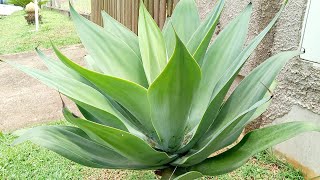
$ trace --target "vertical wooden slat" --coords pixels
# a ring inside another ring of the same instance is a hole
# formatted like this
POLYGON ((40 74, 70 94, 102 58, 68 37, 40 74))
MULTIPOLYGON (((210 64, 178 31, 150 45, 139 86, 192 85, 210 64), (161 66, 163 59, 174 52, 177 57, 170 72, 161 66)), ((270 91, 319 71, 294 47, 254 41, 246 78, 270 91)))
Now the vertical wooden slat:
MULTIPOLYGON (((104 11, 109 14, 110 14, 109 4, 110 2, 109 1, 111 0, 104 0, 105 2, 104 3, 104 7, 103 11, 104 11)), ((104 26, 103 22, 103 18, 102 21, 102 25, 104 26)), ((102 12, 102 11, 101 10, 101 12, 102 12)))
POLYGON ((140 1, 138 0, 133 0, 135 1, 134 6, 134 17, 133 21, 134 21, 133 25, 134 27, 133 31, 137 34, 138 34, 138 18, 140 1))
MULTIPOLYGON (((105 10, 108 14, 126 26, 133 31, 137 33, 138 27, 138 22, 139 6, 140 0, 91 0, 91 20, 97 24, 102 25, 101 10, 105 10)), ((160 28, 163 28, 166 18, 172 15, 173 10, 178 2, 180 0, 144 0, 143 2, 150 13, 153 17, 160 28)))
POLYGON ((92 0, 91 13, 92 11, 91 20, 94 22, 99 25, 102 25, 102 20, 101 15, 100 13, 103 8, 104 10, 104 0, 92 0))
POLYGON ((167 0, 167 17, 171 16, 173 7, 173 0, 167 0))
POLYGON ((135 11, 136 0, 132 0, 131 9, 132 13, 131 24, 131 29, 134 33, 135 31, 135 24, 134 26, 135 22, 135 13, 136 9, 135 11))
POLYGON ((113 2, 114 15, 114 19, 118 20, 117 19, 117 14, 119 10, 118 11, 117 4, 117 0, 112 0, 113 2))
POLYGON ((149 0, 148 5, 148 10, 151 16, 154 17, 154 0, 149 0))
POLYGON ((113 17, 114 11, 112 4, 113 3, 112 0, 107 0, 108 2, 108 6, 109 12, 107 12, 109 15, 113 17))
POLYGON ((148 9, 149 5, 149 0, 144 0, 144 4, 147 9, 148 9))
POLYGON ((159 7, 160 5, 159 12, 159 27, 162 29, 165 23, 167 14, 167 10, 166 5, 167 7, 166 0, 160 0, 160 4, 159 7))
POLYGON ((133 14, 132 8, 132 4, 133 4, 132 0, 130 0, 128 3, 127 9, 128 7, 127 12, 127 27, 130 29, 132 29, 132 19, 131 21, 132 17, 132 12, 133 14))
POLYGON ((179 1, 180 0, 173 0, 173 7, 172 12, 173 10, 179 1))
POLYGON ((120 10, 119 8, 120 12, 120 21, 123 25, 124 23, 124 0, 118 0, 120 4, 120 10))
POLYGON ((159 21, 159 15, 160 5, 160 1, 159 0, 155 0, 154 3, 153 9, 155 10, 153 10, 154 18, 155 22, 157 23, 160 28, 159 24, 160 26, 159 21))
POLYGON ((116 3, 116 21, 117 19, 120 23, 120 10, 121 8, 119 0, 117 0, 116 3))

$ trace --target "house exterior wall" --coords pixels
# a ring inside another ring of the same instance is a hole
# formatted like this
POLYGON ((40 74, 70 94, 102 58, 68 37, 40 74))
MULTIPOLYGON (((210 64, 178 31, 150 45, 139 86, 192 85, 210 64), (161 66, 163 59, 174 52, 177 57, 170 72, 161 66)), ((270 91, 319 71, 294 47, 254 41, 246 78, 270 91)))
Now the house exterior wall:
MULTIPOLYGON (((268 110, 257 120, 251 125, 251 129, 274 123, 286 122, 294 120, 304 120, 309 121, 313 117, 313 121, 320 124, 320 69, 319 65, 305 61, 298 57, 289 61, 277 78, 278 86, 274 92, 274 98, 268 110), (295 113, 295 116, 290 115, 295 113)), ((269 57, 281 51, 294 50, 298 50, 299 48, 305 12, 308 0, 294 0, 290 1, 275 27, 268 34, 250 58, 239 75, 244 77, 254 68, 260 64, 269 57)), ((316 156, 318 148, 316 144, 320 144, 320 134, 313 134, 301 135, 274 148, 293 161, 298 162, 299 167, 307 167, 302 170, 308 173, 309 176, 320 175, 320 157, 316 156), (307 138, 308 142, 301 143, 302 138, 307 138), (315 157, 309 157, 310 155, 315 157)), ((256 35, 264 28, 279 10, 283 0, 252 0, 253 6, 253 10, 247 42, 256 35)), ((249 2, 248 0, 226 0, 226 4, 221 16, 220 23, 220 28, 223 29, 228 23, 233 18, 242 11, 249 2)), ((197 0, 199 10, 202 20, 212 8, 217 0, 197 0)))

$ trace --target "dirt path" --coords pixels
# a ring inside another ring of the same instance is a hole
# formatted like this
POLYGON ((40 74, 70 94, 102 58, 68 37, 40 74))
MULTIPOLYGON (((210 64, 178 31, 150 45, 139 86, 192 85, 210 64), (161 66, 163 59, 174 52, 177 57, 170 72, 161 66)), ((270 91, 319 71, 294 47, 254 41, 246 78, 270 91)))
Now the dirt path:
MULTIPOLYGON (((58 120, 62 118, 61 109, 61 102, 57 92, 40 83, 40 82, 19 71, 4 63, 0 63, 0 131, 6 132, 25 127, 30 125, 37 124, 54 120, 58 120)), ((0 59, 11 60, 30 67, 45 68, 42 62, 35 52, 27 52, 27 53, 4 55, 0 56, 0 59)), ((62 50, 67 56, 76 61, 81 61, 85 55, 84 47, 77 45, 64 48, 62 50)), ((52 50, 44 50, 45 54, 53 56, 52 50)))

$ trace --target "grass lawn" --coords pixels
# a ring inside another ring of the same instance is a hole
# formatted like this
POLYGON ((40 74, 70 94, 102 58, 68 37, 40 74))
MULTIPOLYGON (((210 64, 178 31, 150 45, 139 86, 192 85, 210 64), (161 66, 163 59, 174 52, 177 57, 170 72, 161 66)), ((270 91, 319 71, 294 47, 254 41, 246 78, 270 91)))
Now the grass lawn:
POLYGON ((72 22, 69 17, 53 11, 43 9, 41 10, 42 20, 43 24, 40 24, 40 30, 37 32, 35 32, 35 25, 28 25, 24 17, 25 13, 22 11, 17 12, 9 16, 0 18, 0 55, 3 54, 16 53, 26 51, 30 51, 39 45, 43 48, 50 48, 50 39, 57 46, 63 46, 75 44, 80 43, 80 40, 77 35, 74 27, 72 22))
MULTIPOLYGON (((70 161, 52 152, 31 143, 26 143, 13 147, 10 146, 15 137, 9 134, 5 134, 0 140, 0 179, 124 179, 139 180, 144 179, 148 180, 157 178, 152 171, 137 171, 103 170, 84 167, 70 161)), ((277 158, 268 151, 265 151, 255 156, 243 167, 227 175, 224 175, 217 178, 213 178, 212 179, 231 180, 236 179, 240 180, 245 179, 289 179, 296 180, 303 179, 302 174, 286 163, 277 158)), ((68 124, 63 121, 53 124, 68 124)), ((211 178, 202 178, 205 179, 211 179, 211 178)))

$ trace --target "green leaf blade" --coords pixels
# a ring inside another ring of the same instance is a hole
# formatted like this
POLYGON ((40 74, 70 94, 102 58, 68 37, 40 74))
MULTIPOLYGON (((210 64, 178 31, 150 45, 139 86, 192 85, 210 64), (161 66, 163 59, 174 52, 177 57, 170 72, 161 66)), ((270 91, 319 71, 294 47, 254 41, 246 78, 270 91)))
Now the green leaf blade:
POLYGON ((141 61, 139 55, 124 42, 116 36, 112 34, 107 32, 101 27, 88 20, 81 16, 76 12, 71 5, 70 10, 71 16, 75 25, 77 31, 83 44, 92 58, 93 58, 97 65, 105 74, 125 79, 139 84, 145 87, 148 86, 146 78, 141 61), (130 63, 127 62, 130 61, 130 63))
POLYGON ((166 153, 156 151, 145 142, 141 139, 129 133, 111 127, 105 126, 92 122, 79 118, 74 117, 72 113, 68 109, 64 108, 63 110, 64 118, 71 123, 76 125, 86 132, 90 138, 112 149, 116 152, 129 159, 130 160, 141 163, 145 165, 152 166, 161 166, 172 160, 166 153))
POLYGON ((272 126, 253 131, 247 134, 236 146, 225 152, 217 156, 208 159, 201 163, 190 168, 190 170, 197 171, 205 175, 211 176, 215 176, 227 173, 232 171, 238 168, 247 162, 247 160, 255 154, 268 148, 285 141, 299 134, 312 131, 316 131, 320 132, 320 127, 314 123, 302 122, 291 122, 272 126))
POLYGON ((170 61, 162 73, 149 88, 148 94, 151 110, 151 116, 153 124, 157 132, 164 150, 175 151, 180 146, 184 136, 187 118, 194 92, 198 85, 201 78, 201 73, 200 68, 179 38, 177 36, 175 51, 170 61))
POLYGON ((191 37, 198 28, 200 25, 200 19, 198 11, 197 6, 194 0, 180 0, 178 4, 177 4, 173 13, 171 17, 167 21, 163 29, 163 33, 166 45, 167 53, 169 58, 170 58, 174 50, 175 46, 175 31, 181 39, 184 44, 187 44, 191 37))
POLYGON ((104 11, 102 13, 103 23, 104 29, 109 33, 111 33, 119 38, 124 42, 140 57, 141 57, 140 52, 138 39, 137 35, 125 26, 116 20, 104 11))
POLYGON ((165 44, 162 34, 159 28, 151 16, 146 8, 143 3, 140 3, 139 15, 138 28, 138 34, 139 44, 142 60, 143 65, 146 76, 149 83, 150 84, 155 80, 167 64, 167 60, 165 44))
POLYGON ((66 158, 82 165, 97 168, 124 169, 147 169, 151 168, 151 167, 131 161, 117 153, 113 151, 113 150, 93 141, 80 129, 75 127, 65 126, 41 126, 29 130, 14 141, 13 145, 17 145, 26 141, 31 141, 36 144, 46 148, 55 152, 66 158))
POLYGON ((217 24, 220 18, 220 15, 223 9, 225 1, 223 0, 218 0, 217 4, 213 10, 197 29, 189 40, 187 44, 187 47, 190 52, 194 56, 195 60, 200 64, 198 65, 202 65, 202 59, 207 50, 207 49, 212 37, 217 24))
MULTIPOLYGON (((250 3, 245 10, 237 17, 229 23, 225 29, 221 32, 213 43, 209 48, 207 54, 205 55, 203 63, 201 67, 202 73, 202 78, 197 92, 196 99, 194 99, 193 106, 191 113, 190 112, 189 127, 190 129, 194 128, 199 122, 203 116, 208 106, 211 102, 217 104, 211 108, 219 109, 225 95, 230 87, 224 89, 220 95, 222 97, 217 99, 214 95, 212 99, 212 93, 220 78, 230 66, 234 61, 234 60, 242 50, 247 35, 250 16, 252 10, 252 6, 250 3), (212 101, 215 98, 217 100, 212 101)), ((211 116, 214 118, 214 114, 211 116)))
POLYGON ((137 84, 121 79, 115 77, 109 76, 91 71, 80 66, 69 59, 61 53, 58 49, 53 46, 56 54, 62 62, 80 74, 87 79, 103 92, 109 96, 114 100, 118 102, 127 109, 140 121, 141 125, 137 125, 137 123, 132 122, 138 127, 142 128, 143 132, 151 133, 151 137, 152 136, 156 137, 154 133, 154 129, 150 120, 150 114, 149 103, 147 95, 147 89, 137 84))
POLYGON ((229 145, 233 142, 236 141, 243 129, 250 119, 250 118, 258 107, 266 103, 270 98, 268 97, 263 99, 268 89, 266 87, 270 86, 286 62, 295 56, 300 54, 302 52, 294 51, 280 53, 272 57, 267 60, 248 75, 238 86, 225 103, 219 112, 219 114, 211 126, 192 149, 194 152, 181 159, 179 163, 190 165, 196 164, 207 158, 211 154, 229 145))

